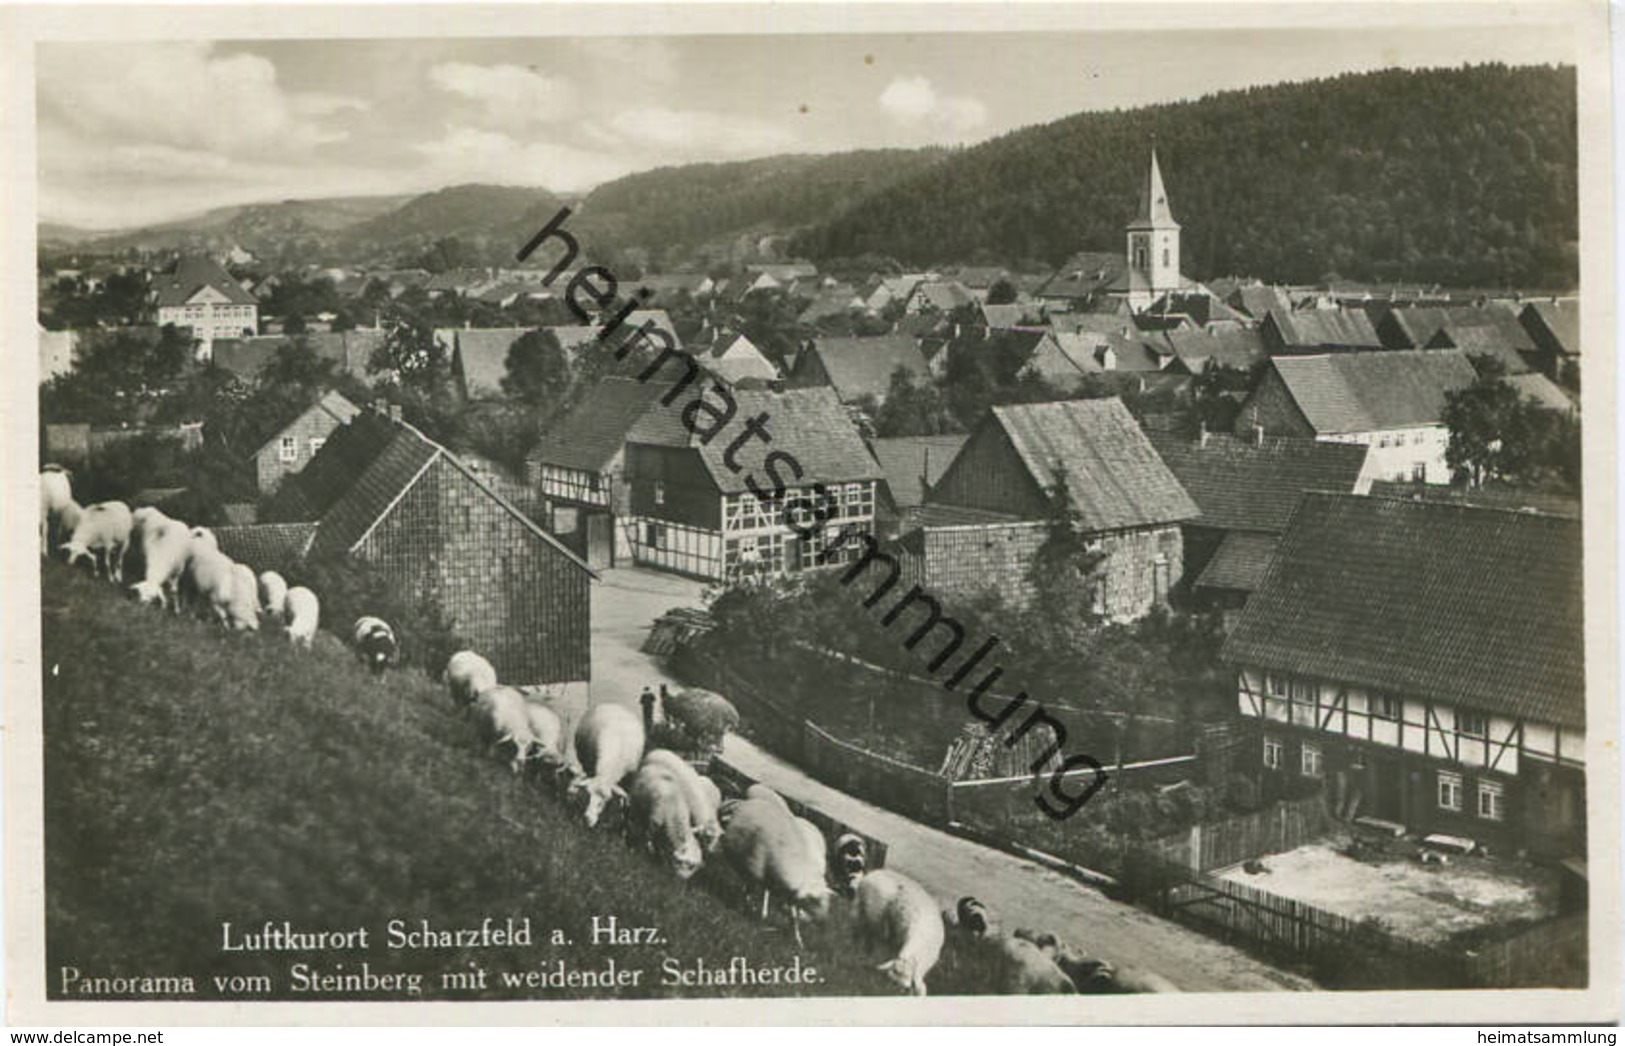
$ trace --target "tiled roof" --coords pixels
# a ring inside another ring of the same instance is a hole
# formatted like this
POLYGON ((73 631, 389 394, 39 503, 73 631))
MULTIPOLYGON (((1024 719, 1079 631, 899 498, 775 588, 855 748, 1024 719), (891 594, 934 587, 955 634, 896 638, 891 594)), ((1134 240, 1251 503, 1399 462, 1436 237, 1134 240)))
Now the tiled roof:
POLYGON ((173 271, 153 277, 153 290, 156 295, 156 304, 160 307, 185 305, 203 286, 209 286, 225 296, 231 304, 246 305, 258 304, 256 298, 236 282, 225 269, 212 259, 204 256, 185 256, 178 260, 173 271))
POLYGON ((1324 442, 1311 439, 1266 438, 1262 443, 1211 433, 1203 443, 1159 433, 1149 437, 1163 460, 1201 510, 1200 525, 1221 529, 1281 533, 1305 491, 1353 493, 1369 449, 1361 444, 1324 442))
POLYGON ((816 339, 812 350, 821 362, 833 388, 842 401, 850 403, 866 395, 883 400, 889 390, 892 374, 901 366, 917 380, 929 379, 929 368, 913 338, 905 335, 883 335, 874 337, 833 337, 816 339))
POLYGON ((1127 259, 1119 253, 1097 252, 1081 252, 1071 258, 1058 269, 1052 278, 1039 289, 1038 296, 1045 298, 1086 298, 1098 293, 1119 281, 1128 271, 1127 259))
POLYGON ((282 570, 305 556, 319 527, 315 522, 298 522, 212 527, 222 552, 234 560, 242 562, 258 573, 268 570, 282 570))
POLYGON ((928 502, 919 507, 917 518, 922 526, 931 527, 969 526, 993 524, 1032 523, 1020 516, 965 506, 928 502))
POLYGON ((1580 308, 1578 302, 1531 302, 1520 314, 1520 320, 1526 328, 1543 328, 1557 343, 1566 355, 1581 355, 1580 328, 1580 308))
POLYGON ((373 350, 384 341, 387 331, 363 328, 342 332, 312 332, 298 336, 274 335, 215 339, 211 359, 213 365, 229 371, 245 381, 252 381, 275 356, 278 349, 301 339, 322 359, 331 362, 339 373, 365 378, 373 350))
POLYGON ((1311 309, 1289 312, 1270 312, 1271 317, 1284 345, 1289 348, 1311 350, 1321 348, 1382 348, 1381 342, 1368 316, 1361 310, 1325 309, 1311 309))
MULTIPOLYGON (((1531 369, 1523 356, 1518 343, 1508 337, 1506 330, 1487 325, 1445 327, 1437 335, 1444 344, 1458 349, 1470 356, 1486 355, 1499 360, 1509 375, 1527 374, 1531 369)), ((1525 346, 1522 351, 1534 352, 1533 347, 1515 318, 1512 323, 1520 336, 1518 340, 1525 346)), ((1438 343, 1433 347, 1445 347, 1438 343)))
POLYGON ((1011 303, 994 305, 983 303, 981 309, 985 325, 994 329, 1005 329, 1036 325, 1042 322, 1041 309, 1036 303, 1011 303))
POLYGON ((1523 396, 1533 400, 1540 406, 1549 410, 1567 413, 1577 410, 1578 404, 1562 389, 1543 375, 1538 373, 1511 375, 1503 379, 1523 396))
POLYGON ((881 438, 873 441, 873 451, 882 469, 894 502, 900 510, 922 504, 924 497, 924 483, 936 483, 968 438, 964 433, 932 436, 881 438))
MULTIPOLYGON (((780 450, 793 456, 802 467, 801 484, 844 482, 883 478, 880 467, 869 452, 844 406, 829 387, 796 388, 778 392, 763 388, 740 387, 730 392, 737 406, 736 420, 723 435, 742 429, 739 420, 765 413, 770 417, 763 427, 772 435, 771 445, 758 440, 747 441, 734 457, 738 469, 730 468, 723 458, 732 440, 718 437, 703 445, 681 422, 682 410, 697 397, 692 393, 678 398, 670 407, 651 409, 635 424, 626 441, 695 449, 715 482, 724 493, 748 492, 744 479, 754 474, 760 487, 767 473, 762 466, 767 454, 780 450)), ((716 396, 706 392, 707 402, 718 403, 716 396)), ((786 468, 777 470, 789 476, 786 468)))
POLYGON ((1222 654, 1227 664, 1250 665, 1569 726, 1585 724, 1584 695, 1582 544, 1579 522, 1543 515, 1419 501, 1307 494, 1283 538, 1272 566, 1251 597, 1222 654))
POLYGON ((933 281, 920 284, 914 293, 935 309, 946 312, 975 301, 974 295, 960 282, 951 281, 933 281))
POLYGON ((529 458, 543 463, 595 473, 603 471, 621 449, 638 420, 651 411, 672 411, 657 401, 672 388, 668 384, 640 382, 629 378, 610 377, 598 383, 570 410, 551 426, 529 458))
POLYGON ((1267 358, 1267 352, 1263 339, 1256 329, 1210 327, 1202 329, 1178 329, 1161 332, 1155 337, 1161 341, 1195 373, 1209 360, 1220 366, 1241 370, 1245 370, 1267 358))
POLYGON ((1434 484, 1378 480, 1371 483, 1370 494, 1374 496, 1454 503, 1481 507, 1531 511, 1578 520, 1582 514, 1582 504, 1578 498, 1565 494, 1486 485, 1475 489, 1434 484))
POLYGON ((992 407, 992 422, 1002 427, 1033 479, 1046 491, 1055 487, 1057 469, 1064 476, 1072 503, 1086 531, 1107 531, 1194 519, 1200 512, 1119 399, 1109 398, 992 407))
POLYGON ((1226 534, 1206 566, 1195 582, 1194 587, 1251 592, 1256 589, 1266 573, 1280 541, 1280 534, 1234 531, 1226 534))
POLYGON ((362 410, 336 390, 328 390, 317 401, 287 420, 248 457, 256 457, 270 446, 288 428, 313 411, 319 410, 325 412, 340 424, 346 424, 362 410))
POLYGON ((501 383, 507 372, 507 355, 514 342, 534 328, 520 327, 498 328, 449 328, 436 330, 434 336, 452 355, 453 368, 460 370, 467 395, 472 398, 502 395, 501 383))
POLYGON ((1466 356, 1457 350, 1419 350, 1402 352, 1367 352, 1304 356, 1275 356, 1271 362, 1316 434, 1352 433, 1439 424, 1445 404, 1445 393, 1470 386, 1477 374, 1466 356))
POLYGON ((1291 300, 1282 288, 1273 285, 1255 284, 1239 288, 1230 295, 1229 302, 1252 317, 1256 321, 1260 322, 1271 312, 1282 314, 1291 312, 1291 300))

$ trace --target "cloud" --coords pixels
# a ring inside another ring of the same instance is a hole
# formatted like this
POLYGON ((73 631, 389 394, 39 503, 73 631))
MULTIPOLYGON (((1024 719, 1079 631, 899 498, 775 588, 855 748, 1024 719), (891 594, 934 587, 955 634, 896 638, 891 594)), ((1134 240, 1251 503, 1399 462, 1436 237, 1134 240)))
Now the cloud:
POLYGON ((535 69, 512 64, 480 65, 461 62, 447 62, 433 66, 429 73, 431 81, 440 89, 479 104, 487 123, 495 126, 520 127, 534 124, 558 122, 574 115, 578 99, 577 91, 566 78, 548 75, 535 69))
POLYGON ((623 110, 609 120, 609 128, 622 139, 691 154, 718 154, 731 157, 758 155, 780 151, 796 145, 796 136, 786 125, 750 117, 734 116, 703 110, 678 110, 654 106, 623 110))
POLYGON ((347 109, 366 108, 361 101, 329 95, 306 95, 287 91, 278 81, 276 66, 263 56, 245 53, 221 55, 207 42, 166 42, 139 45, 42 45, 38 78, 41 118, 57 120, 64 128, 110 148, 125 142, 234 155, 286 155, 345 138, 346 132, 324 124, 324 118, 347 109))
POLYGON ((895 77, 879 97, 879 105, 884 112, 899 124, 926 127, 938 134, 957 140, 968 136, 986 122, 988 114, 985 104, 971 96, 953 96, 939 94, 928 78, 918 77, 895 77))
POLYGON ((678 80, 677 53, 667 41, 657 38, 600 38, 579 38, 574 45, 602 79, 624 84, 629 79, 645 86, 670 86, 678 80))
POLYGON ((518 185, 540 185, 556 191, 580 191, 631 172, 635 164, 624 155, 592 151, 554 142, 524 142, 504 133, 460 125, 435 141, 419 143, 413 147, 426 159, 426 169, 420 173, 425 184, 442 185, 463 182, 518 185))

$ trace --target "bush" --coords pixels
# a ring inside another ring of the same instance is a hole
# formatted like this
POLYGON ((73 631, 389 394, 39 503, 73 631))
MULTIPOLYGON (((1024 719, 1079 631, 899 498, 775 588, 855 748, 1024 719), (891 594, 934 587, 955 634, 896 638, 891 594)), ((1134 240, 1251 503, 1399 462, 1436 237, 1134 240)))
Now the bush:
POLYGON ((353 623, 361 616, 372 615, 386 620, 394 629, 399 646, 400 664, 421 667, 431 678, 439 678, 450 655, 469 644, 456 632, 437 600, 401 592, 380 570, 362 561, 346 557, 329 557, 275 567, 288 579, 290 585, 304 585, 316 593, 320 601, 322 626, 348 644, 353 623))

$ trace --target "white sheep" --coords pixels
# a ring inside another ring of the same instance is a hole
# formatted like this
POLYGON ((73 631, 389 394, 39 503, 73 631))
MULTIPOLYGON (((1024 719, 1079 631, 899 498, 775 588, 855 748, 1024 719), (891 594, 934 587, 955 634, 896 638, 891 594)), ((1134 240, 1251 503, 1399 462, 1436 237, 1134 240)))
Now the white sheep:
POLYGON ((509 766, 516 774, 520 771, 538 742, 533 732, 526 700, 521 692, 515 688, 498 686, 484 691, 476 697, 470 709, 480 740, 487 750, 511 744, 515 750, 509 766))
POLYGON ((635 771, 641 762, 645 743, 645 731, 640 716, 622 705, 600 704, 587 711, 576 730, 574 752, 583 773, 569 784, 567 798, 572 807, 579 807, 587 827, 595 827, 609 803, 626 801, 628 795, 621 786, 622 780, 635 771))
POLYGON ((643 758, 644 765, 660 765, 667 768, 682 788, 691 819, 691 826, 706 852, 714 852, 721 836, 721 828, 718 818, 720 794, 714 783, 701 776, 688 761, 675 753, 665 749, 651 749, 643 758))
POLYGON ((445 672, 445 679, 449 696, 457 707, 466 707, 480 693, 498 685, 497 672, 488 660, 474 651, 465 649, 454 653, 448 661, 445 672))
POLYGON ((130 587, 142 605, 156 603, 160 608, 167 607, 178 614, 180 607, 179 585, 191 557, 191 536, 185 524, 165 517, 155 509, 142 508, 135 511, 135 526, 138 536, 131 541, 139 550, 144 577, 130 587))
POLYGON ((232 594, 227 608, 229 626, 235 631, 258 631, 259 604, 257 580, 251 568, 241 563, 234 563, 232 567, 232 594))
POLYGON ((194 543, 183 574, 187 587, 199 602, 200 606, 213 614, 222 626, 231 627, 231 609, 236 589, 235 564, 218 550, 194 543))
POLYGON ((801 944, 801 923, 804 918, 822 919, 827 913, 831 892, 826 884, 824 863, 815 856, 805 834, 781 799, 761 797, 744 799, 729 806, 720 849, 734 869, 754 888, 762 889, 761 918, 767 920, 772 899, 777 895, 789 907, 796 943, 801 944))
POLYGON ((122 584, 123 558, 129 543, 133 522, 130 508, 122 501, 108 501, 85 508, 68 541, 61 545, 70 566, 83 557, 90 559, 99 576, 105 566, 106 577, 122 584))
POLYGON ((866 874, 858 884, 856 897, 857 931, 865 943, 879 943, 894 954, 878 966, 894 984, 918 996, 927 995, 926 977, 939 960, 945 936, 942 917, 932 896, 914 880, 890 869, 881 869, 866 874))
POLYGON ((63 514, 71 507, 78 508, 72 493, 70 474, 56 466, 47 466, 40 474, 40 545, 42 554, 48 554, 54 539, 73 531, 63 518, 63 514))
POLYGON ((542 764, 556 769, 563 761, 564 734, 562 722, 557 713, 551 708, 525 697, 525 711, 532 739, 530 758, 541 760, 542 764))
POLYGON ((191 528, 191 534, 197 547, 204 549, 218 551, 218 540, 213 531, 206 527, 199 526, 191 528))
POLYGON ((1077 990, 1072 979, 1058 964, 1053 955, 1026 938, 995 933, 982 938, 984 947, 992 950, 999 979, 994 990, 1002 994, 1075 994, 1077 990))
POLYGON ((319 623, 320 605, 316 594, 304 586, 295 586, 288 591, 285 603, 286 633, 289 640, 294 646, 309 649, 319 623))
POLYGON ((277 571, 267 570, 259 574, 257 580, 258 594, 262 611, 273 621, 280 621, 284 619, 288 589, 287 581, 277 571))
POLYGON ((704 862, 701 845, 693 830, 691 814, 683 785, 668 764, 644 762, 635 775, 629 789, 628 834, 631 840, 668 862, 679 879, 688 880, 704 862))

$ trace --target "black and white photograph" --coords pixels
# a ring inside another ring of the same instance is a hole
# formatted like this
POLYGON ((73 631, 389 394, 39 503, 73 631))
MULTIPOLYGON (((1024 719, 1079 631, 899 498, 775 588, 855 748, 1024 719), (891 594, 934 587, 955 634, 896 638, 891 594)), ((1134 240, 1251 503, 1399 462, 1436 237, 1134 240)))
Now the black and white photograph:
POLYGON ((150 1002, 172 1023, 299 1023, 478 1023, 493 1003, 525 1002, 536 1024, 615 1022, 618 1004, 650 1002, 671 1023, 1365 1023, 1450 1023, 1618 1021, 1620 978, 1613 175, 1605 5, 940 5, 273 7, 7 10, 5 412, 11 444, 6 519, 6 927, 9 1022, 101 1024, 150 1002))

